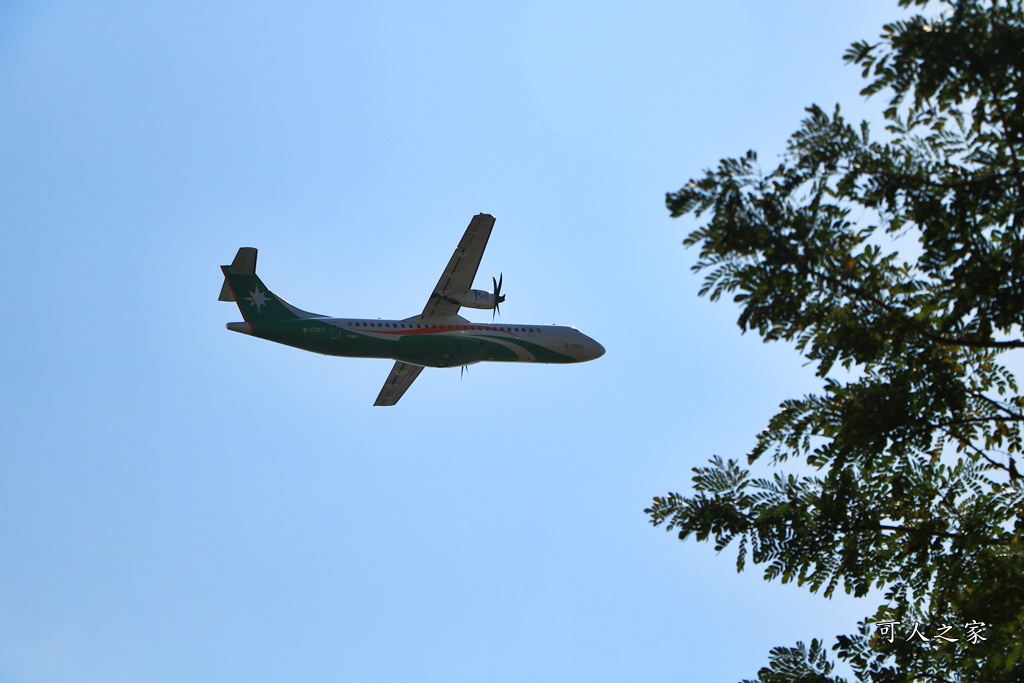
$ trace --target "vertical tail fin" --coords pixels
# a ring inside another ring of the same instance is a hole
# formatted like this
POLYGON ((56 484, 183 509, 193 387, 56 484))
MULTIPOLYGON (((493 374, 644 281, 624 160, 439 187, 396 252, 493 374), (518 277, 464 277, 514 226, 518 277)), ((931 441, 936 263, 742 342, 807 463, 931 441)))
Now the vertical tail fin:
POLYGON ((257 248, 242 247, 238 251, 232 263, 227 266, 220 266, 225 278, 219 298, 220 301, 235 301, 245 321, 250 324, 259 322, 324 317, 298 309, 283 299, 270 292, 256 274, 257 248))

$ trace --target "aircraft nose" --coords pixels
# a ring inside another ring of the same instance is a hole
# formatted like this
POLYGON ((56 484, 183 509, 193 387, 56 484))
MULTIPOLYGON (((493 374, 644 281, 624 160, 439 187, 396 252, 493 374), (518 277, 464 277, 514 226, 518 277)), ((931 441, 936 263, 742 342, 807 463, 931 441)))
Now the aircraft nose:
POLYGON ((582 357, 582 361, 589 361, 600 357, 605 354, 605 348, 599 343, 592 339, 588 338, 588 342, 585 347, 582 357))

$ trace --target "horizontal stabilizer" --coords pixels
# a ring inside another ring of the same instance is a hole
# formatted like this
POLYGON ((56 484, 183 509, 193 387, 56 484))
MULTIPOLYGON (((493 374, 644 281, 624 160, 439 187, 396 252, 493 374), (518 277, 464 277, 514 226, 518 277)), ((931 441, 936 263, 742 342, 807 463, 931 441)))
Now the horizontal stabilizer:
MULTIPOLYGON (((231 274, 246 275, 254 275, 256 270, 256 265, 258 249, 249 247, 242 247, 238 251, 228 270, 231 274)), ((229 302, 235 301, 233 294, 226 279, 225 279, 218 300, 229 302)))

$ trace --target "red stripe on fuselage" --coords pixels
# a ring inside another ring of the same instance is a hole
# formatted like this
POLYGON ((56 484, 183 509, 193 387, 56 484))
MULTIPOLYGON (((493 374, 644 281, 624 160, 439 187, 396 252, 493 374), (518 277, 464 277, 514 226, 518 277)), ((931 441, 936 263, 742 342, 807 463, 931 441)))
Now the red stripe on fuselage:
MULTIPOLYGON (((356 331, 384 335, 396 336, 440 334, 455 332, 483 332, 504 334, 512 338, 521 339, 514 333, 492 327, 472 326, 438 326, 434 328, 412 328, 400 329, 372 327, 364 327, 359 324, 350 328, 356 331)), ((342 326, 343 328, 347 328, 346 324, 342 326)))

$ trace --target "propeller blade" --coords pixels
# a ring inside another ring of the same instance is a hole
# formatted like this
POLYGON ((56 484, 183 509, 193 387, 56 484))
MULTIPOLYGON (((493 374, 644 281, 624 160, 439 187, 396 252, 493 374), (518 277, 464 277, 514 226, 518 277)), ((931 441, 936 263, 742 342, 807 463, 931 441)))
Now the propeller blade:
POLYGON ((492 322, 496 314, 500 316, 500 304, 505 298, 500 294, 503 281, 503 273, 500 273, 498 280, 492 277, 492 281, 494 288, 494 293, 495 305, 492 314, 492 322))

